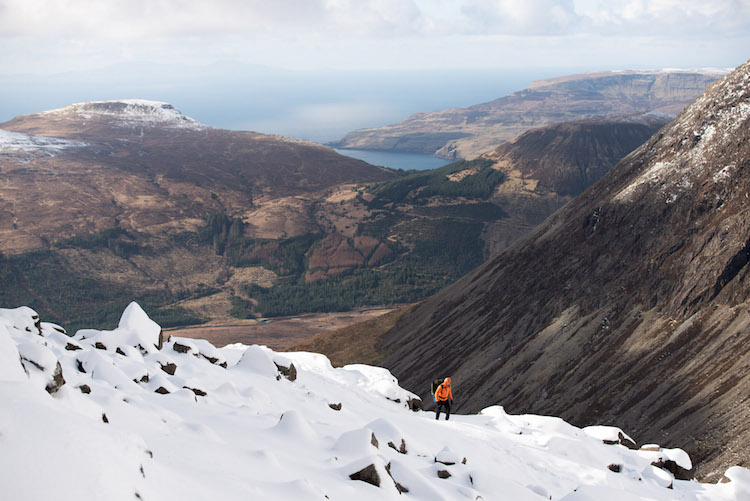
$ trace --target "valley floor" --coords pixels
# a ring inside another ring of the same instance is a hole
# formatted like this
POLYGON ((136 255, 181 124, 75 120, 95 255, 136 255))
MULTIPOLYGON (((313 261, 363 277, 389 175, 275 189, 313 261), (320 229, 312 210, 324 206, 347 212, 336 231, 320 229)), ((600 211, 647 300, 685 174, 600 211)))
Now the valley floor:
POLYGON ((396 305, 355 309, 347 312, 317 313, 302 314, 288 317, 276 317, 264 319, 234 320, 230 322, 221 321, 211 322, 202 325, 170 328, 165 330, 169 335, 198 339, 204 339, 219 347, 235 343, 265 345, 274 350, 284 350, 315 335, 353 325, 385 314, 396 309, 396 305))

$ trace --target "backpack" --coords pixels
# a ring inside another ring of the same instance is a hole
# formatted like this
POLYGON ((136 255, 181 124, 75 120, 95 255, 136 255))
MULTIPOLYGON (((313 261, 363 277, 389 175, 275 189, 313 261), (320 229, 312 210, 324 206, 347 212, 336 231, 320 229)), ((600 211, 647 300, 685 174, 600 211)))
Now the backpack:
POLYGON ((433 399, 434 401, 435 399, 435 393, 440 385, 444 382, 444 378, 439 378, 434 380, 433 380, 431 384, 431 395, 433 399))

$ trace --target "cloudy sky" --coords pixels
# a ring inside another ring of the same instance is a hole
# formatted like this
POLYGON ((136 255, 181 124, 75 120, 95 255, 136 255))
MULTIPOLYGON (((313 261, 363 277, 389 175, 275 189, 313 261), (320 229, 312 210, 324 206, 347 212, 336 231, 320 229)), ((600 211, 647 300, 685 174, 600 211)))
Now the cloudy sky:
POLYGON ((46 73, 93 68, 119 62, 140 61, 206 64, 218 61, 233 61, 293 69, 326 68, 344 69, 550 67, 630 68, 681 67, 735 67, 750 56, 750 0, 0 0, 0 60, 6 73, 46 73))

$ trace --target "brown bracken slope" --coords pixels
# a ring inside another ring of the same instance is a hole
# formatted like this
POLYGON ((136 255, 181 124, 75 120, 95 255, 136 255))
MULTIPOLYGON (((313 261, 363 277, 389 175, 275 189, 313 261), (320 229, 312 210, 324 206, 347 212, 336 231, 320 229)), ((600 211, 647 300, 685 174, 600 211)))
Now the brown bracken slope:
POLYGON ((77 141, 74 147, 29 149, 0 146, 1 199, 0 204, 0 252, 11 253, 46 247, 50 243, 116 226, 157 236, 195 228, 203 224, 202 218, 213 210, 242 215, 269 201, 309 194, 344 183, 378 181, 392 176, 384 170, 336 153, 329 148, 291 138, 211 128, 193 121, 165 103, 131 100, 75 104, 55 111, 22 116, 0 125, 0 130, 77 141))
POLYGON ((407 387, 422 394, 433 377, 451 375, 459 411, 475 411, 492 404, 503 404, 508 411, 559 415, 577 425, 608 423, 627 429, 639 442, 656 442, 684 448, 698 464, 698 476, 715 479, 730 463, 750 466, 750 222, 750 61, 711 87, 667 126, 621 162, 609 174, 508 249, 407 314, 386 335, 379 349, 393 351, 381 361, 407 387))

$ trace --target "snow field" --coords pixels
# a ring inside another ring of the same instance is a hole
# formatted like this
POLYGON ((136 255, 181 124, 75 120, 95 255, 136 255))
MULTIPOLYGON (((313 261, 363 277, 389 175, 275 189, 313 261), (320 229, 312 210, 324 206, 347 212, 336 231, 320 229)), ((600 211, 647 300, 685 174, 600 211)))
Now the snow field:
POLYGON ((0 129, 0 153, 20 151, 48 156, 55 156, 65 149, 86 146, 83 142, 50 137, 8 131, 0 129))
POLYGON ((203 340, 172 338, 158 348, 161 329, 133 302, 125 311, 118 327, 111 331, 83 330, 68 338, 57 325, 42 323, 31 309, 0 310, 0 495, 4 499, 55 500, 163 500, 330 499, 334 500, 433 499, 585 500, 719 500, 750 499, 750 470, 733 466, 726 472, 730 482, 715 485, 675 480, 672 474, 650 464, 668 458, 689 469, 691 459, 680 449, 631 450, 623 445, 606 445, 628 436, 615 427, 576 428, 556 417, 509 415, 498 405, 475 415, 452 415, 450 421, 434 421, 434 412, 410 411, 408 401, 417 397, 401 387, 386 369, 361 365, 333 368, 326 357, 311 353, 277 353, 263 346, 230 345, 219 350, 203 340), (58 362, 65 382, 53 385, 58 362))

